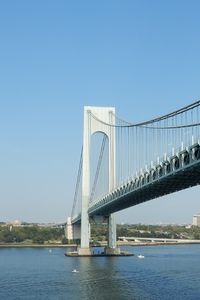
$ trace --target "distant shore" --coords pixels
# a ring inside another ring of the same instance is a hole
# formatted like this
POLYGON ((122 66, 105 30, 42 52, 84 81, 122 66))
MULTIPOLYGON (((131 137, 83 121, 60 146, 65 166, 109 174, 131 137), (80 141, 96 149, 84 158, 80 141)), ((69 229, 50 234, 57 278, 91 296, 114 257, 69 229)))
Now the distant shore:
POLYGON ((10 244, 0 244, 0 248, 58 248, 63 247, 61 248, 70 247, 75 247, 78 245, 72 244, 23 244, 17 243, 14 243, 10 244))
MULTIPOLYGON (((127 241, 129 242, 123 241, 117 241, 117 246, 134 246, 132 247, 139 246, 147 246, 174 245, 185 245, 196 244, 200 244, 200 240, 179 240, 175 242, 174 241, 170 242, 135 242, 127 241)), ((15 243, 12 243, 8 244, 0 244, 0 248, 68 248, 73 247, 71 248, 77 247, 77 244, 29 244, 15 243)), ((107 246, 107 243, 103 242, 98 242, 98 243, 92 246, 93 247, 103 247, 107 246)))

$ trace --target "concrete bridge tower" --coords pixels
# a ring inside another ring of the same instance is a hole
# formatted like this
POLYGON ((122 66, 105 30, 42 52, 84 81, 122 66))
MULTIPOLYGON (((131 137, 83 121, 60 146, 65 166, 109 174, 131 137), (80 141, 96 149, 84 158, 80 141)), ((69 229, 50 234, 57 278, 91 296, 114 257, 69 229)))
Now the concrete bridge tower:
MULTIPOLYGON (((84 109, 84 117, 83 140, 83 150, 82 183, 82 197, 81 220, 81 247, 78 249, 79 255, 90 254, 89 240, 90 238, 90 227, 89 220, 88 211, 90 192, 90 154, 91 136, 95 133, 100 132, 106 135, 108 139, 109 145, 109 186, 109 192, 113 189, 115 185, 115 127, 109 126, 104 123, 115 125, 115 108, 111 107, 99 107, 85 106, 84 109), (101 120, 102 122, 95 120, 92 115, 101 120)), ((108 227, 109 231, 108 238, 108 247, 106 250, 107 253, 114 253, 118 250, 116 247, 116 226, 113 213, 108 216, 108 227)))

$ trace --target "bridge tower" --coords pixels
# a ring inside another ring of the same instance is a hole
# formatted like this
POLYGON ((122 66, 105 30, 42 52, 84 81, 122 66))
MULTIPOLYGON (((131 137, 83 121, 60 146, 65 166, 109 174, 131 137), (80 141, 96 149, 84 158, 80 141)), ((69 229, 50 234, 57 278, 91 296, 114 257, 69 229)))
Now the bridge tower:
MULTIPOLYGON (((90 254, 89 240, 90 238, 90 225, 89 220, 88 211, 90 192, 90 154, 91 136, 95 133, 100 132, 106 135, 108 139, 109 163, 109 192, 113 189, 115 185, 115 127, 109 126, 104 123, 115 125, 115 108, 111 107, 99 107, 85 106, 84 109, 84 117, 83 140, 83 149, 82 182, 82 196, 81 219, 81 246, 78 251, 80 255, 90 254), (99 122, 93 118, 92 118, 91 114, 102 121, 103 122, 99 122)), ((116 247, 116 226, 113 213, 108 216, 108 247, 106 250, 107 253, 117 252, 118 250, 116 247)))

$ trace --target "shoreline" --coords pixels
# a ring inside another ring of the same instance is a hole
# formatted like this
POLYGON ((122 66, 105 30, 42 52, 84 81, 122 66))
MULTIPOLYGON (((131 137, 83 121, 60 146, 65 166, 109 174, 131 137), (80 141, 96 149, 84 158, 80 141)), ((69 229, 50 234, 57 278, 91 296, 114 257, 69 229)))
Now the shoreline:
MULTIPOLYGON (((182 240, 184 241, 170 242, 130 242, 118 241, 117 244, 118 247, 123 246, 129 246, 133 247, 142 246, 153 246, 178 245, 189 245, 200 244, 200 240, 182 240)), ((0 248, 73 248, 79 246, 76 244, 19 244, 21 243, 17 244, 18 243, 14 244, 0 244, 0 248)), ((105 243, 99 243, 96 245, 90 247, 104 247, 108 245, 105 243)))
POLYGON ((76 247, 78 246, 74 244, 68 245, 70 244, 19 244, 15 243, 17 244, 0 244, 0 248, 63 248, 76 247))

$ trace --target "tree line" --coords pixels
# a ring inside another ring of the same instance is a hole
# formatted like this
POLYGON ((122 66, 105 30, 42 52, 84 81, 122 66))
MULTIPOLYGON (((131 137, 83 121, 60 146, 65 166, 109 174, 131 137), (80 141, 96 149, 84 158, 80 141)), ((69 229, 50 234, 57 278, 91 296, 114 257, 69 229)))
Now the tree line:
MULTIPOLYGON (((20 227, 0 224, 0 244, 11 243, 41 244, 50 243, 60 243, 65 244, 70 243, 65 236, 64 228, 58 227, 48 227, 36 225, 18 226, 20 227)), ((117 237, 138 237, 161 238, 166 238, 189 239, 200 239, 200 227, 191 226, 191 229, 185 226, 173 225, 167 225, 163 226, 157 225, 148 225, 138 224, 134 225, 124 224, 122 225, 117 225, 117 237)), ((102 241, 107 241, 107 235, 108 231, 106 225, 91 225, 91 238, 93 242, 102 241)))
POLYGON ((43 227, 37 225, 20 227, 0 225, 0 242, 1 244, 8 243, 21 243, 25 242, 27 243, 42 244, 46 242, 54 242, 66 243, 66 240, 63 228, 43 227))

